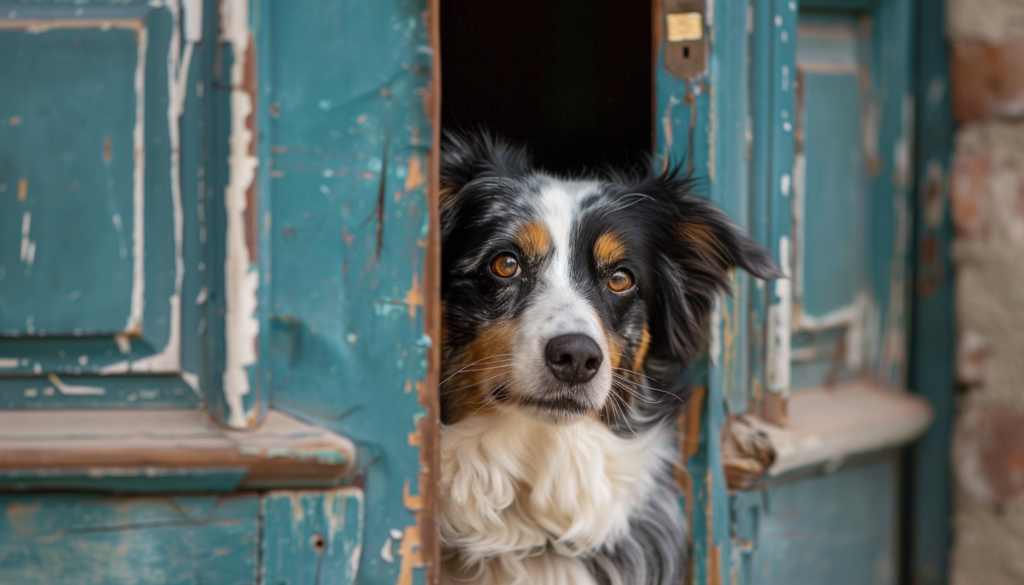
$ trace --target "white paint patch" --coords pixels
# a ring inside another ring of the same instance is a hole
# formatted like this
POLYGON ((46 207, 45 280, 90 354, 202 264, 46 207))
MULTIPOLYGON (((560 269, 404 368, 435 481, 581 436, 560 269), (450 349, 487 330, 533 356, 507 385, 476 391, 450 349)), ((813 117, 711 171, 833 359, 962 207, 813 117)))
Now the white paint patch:
POLYGON ((100 396, 106 394, 106 389, 102 387, 74 385, 66 384, 55 374, 49 374, 48 378, 51 383, 62 395, 69 396, 100 396))
POLYGON ((780 188, 782 196, 788 197, 790 193, 791 179, 790 174, 783 174, 780 180, 780 188))
POLYGON ((246 120, 253 113, 253 96, 244 89, 246 63, 250 33, 248 0, 222 0, 221 5, 221 40, 231 45, 233 61, 230 73, 231 88, 231 132, 229 138, 229 178, 225 193, 227 221, 225 271, 225 312, 226 362, 223 377, 223 389, 228 409, 228 425, 237 428, 248 427, 248 418, 244 405, 244 397, 250 393, 248 367, 257 362, 256 345, 259 332, 259 322, 256 316, 259 279, 258 271, 253 265, 247 244, 246 229, 247 193, 255 178, 258 159, 250 154, 250 147, 254 138, 246 120))
POLYGON ((127 259, 128 252, 125 243, 123 235, 123 224, 122 219, 119 213, 114 213, 111 219, 117 233, 119 246, 119 255, 121 259, 127 259))
MULTIPOLYGON (((183 256, 183 235, 184 214, 181 197, 180 174, 180 136, 179 125, 184 99, 184 85, 188 75, 188 64, 191 60, 191 47, 186 47, 185 54, 181 56, 180 8, 178 0, 168 0, 165 5, 172 18, 172 31, 168 53, 168 96, 169 102, 167 115, 170 146, 170 179, 173 229, 175 249, 175 288, 168 300, 170 312, 168 341, 162 351, 138 360, 115 363, 100 370, 105 374, 130 372, 153 373, 172 373, 180 370, 181 336, 181 294, 185 268, 183 256)), ((145 302, 144 261, 144 233, 141 227, 145 220, 142 181, 143 177, 142 116, 145 111, 139 109, 143 96, 146 28, 139 31, 139 62, 144 65, 136 70, 136 90, 139 97, 137 101, 135 202, 133 248, 134 259, 133 274, 132 308, 125 334, 136 334, 142 330, 142 319, 145 302)), ((119 349, 125 354, 124 348, 119 340, 119 349)))
POLYGON ((30 239, 31 221, 31 211, 25 211, 23 215, 21 233, 20 259, 27 267, 30 271, 34 262, 36 250, 36 243, 30 239))
POLYGON ((141 331, 145 299, 145 118, 145 76, 148 45, 148 28, 142 27, 137 32, 137 59, 134 80, 136 99, 135 122, 133 130, 133 232, 132 236, 133 278, 129 317, 125 327, 125 332, 141 331))
POLYGON ((38 390, 35 388, 28 388, 23 391, 24 396, 28 398, 34 398, 38 396, 38 390))
POLYGON ((203 394, 201 389, 198 375, 192 372, 184 371, 180 373, 182 378, 186 383, 197 395, 202 396, 203 394))
POLYGON ((792 299, 792 275, 790 249, 790 239, 786 236, 782 236, 779 241, 779 260, 784 277, 774 280, 775 298, 769 310, 769 375, 769 391, 778 392, 788 396, 790 384, 791 341, 792 299))
POLYGON ((395 562, 395 560, 392 552, 393 540, 389 535, 385 541, 380 553, 381 559, 390 564, 395 562))
POLYGON ((723 308, 722 297, 719 295, 715 297, 710 320, 710 331, 709 354, 711 361, 714 366, 719 366, 721 362, 721 357, 723 349, 722 340, 722 314, 723 308))
POLYGON ((0 368, 4 369, 17 368, 19 364, 19 358, 12 358, 0 357, 0 368))

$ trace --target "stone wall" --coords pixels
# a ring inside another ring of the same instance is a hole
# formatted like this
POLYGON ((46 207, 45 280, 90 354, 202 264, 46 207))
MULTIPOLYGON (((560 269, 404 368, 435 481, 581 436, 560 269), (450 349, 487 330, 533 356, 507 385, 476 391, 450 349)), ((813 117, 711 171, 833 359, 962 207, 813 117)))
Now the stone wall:
POLYGON ((958 334, 957 373, 962 389, 953 447, 956 484, 951 580, 953 585, 1019 585, 1024 583, 1024 0, 948 0, 948 33, 951 43, 951 89, 958 128, 950 185, 953 222, 957 233, 953 251, 957 271, 956 282, 958 334))

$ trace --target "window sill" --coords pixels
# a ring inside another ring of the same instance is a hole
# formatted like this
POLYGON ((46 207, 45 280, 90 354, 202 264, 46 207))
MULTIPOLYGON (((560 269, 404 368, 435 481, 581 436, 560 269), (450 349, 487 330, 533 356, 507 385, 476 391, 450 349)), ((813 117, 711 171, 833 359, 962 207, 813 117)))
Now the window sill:
POLYGON ((279 411, 271 410, 260 428, 249 431, 231 431, 214 425, 202 410, 71 410, 31 411, 0 411, 0 489, 91 489, 121 491, 231 491, 241 488, 299 487, 337 485, 355 466, 357 452, 350 440, 327 429, 301 421, 279 411))
POLYGON ((793 391, 788 403, 789 422, 783 427, 768 423, 752 416, 740 416, 730 422, 722 459, 730 489, 745 489, 763 477, 773 478, 817 466, 834 469, 850 458, 904 445, 919 437, 929 426, 933 415, 931 406, 925 400, 908 392, 885 388, 866 381, 854 381, 826 388, 810 388, 793 391))

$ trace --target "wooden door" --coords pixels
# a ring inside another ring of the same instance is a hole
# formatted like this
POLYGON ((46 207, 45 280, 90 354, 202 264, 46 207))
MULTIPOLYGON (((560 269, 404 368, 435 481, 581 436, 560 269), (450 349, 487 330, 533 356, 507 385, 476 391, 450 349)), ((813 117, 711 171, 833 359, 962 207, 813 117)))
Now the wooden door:
POLYGON ((94 0, 80 3, 0 1, 0 451, 0 583, 422 583, 436 567, 436 386, 438 326, 435 168, 434 17, 430 3, 213 0, 94 0))
POLYGON ((695 378, 695 395, 680 419, 680 450, 687 467, 682 477, 692 535, 692 583, 896 583, 900 578, 904 472, 899 450, 923 432, 931 419, 931 406, 907 391, 911 321, 915 110, 914 3, 907 0, 701 2, 666 0, 655 3, 656 65, 654 126, 661 160, 687 160, 695 175, 709 178, 708 196, 770 249, 789 278, 762 284, 739 272, 733 279, 733 294, 716 304, 706 367, 695 378), (682 26, 699 21, 703 29, 682 26))

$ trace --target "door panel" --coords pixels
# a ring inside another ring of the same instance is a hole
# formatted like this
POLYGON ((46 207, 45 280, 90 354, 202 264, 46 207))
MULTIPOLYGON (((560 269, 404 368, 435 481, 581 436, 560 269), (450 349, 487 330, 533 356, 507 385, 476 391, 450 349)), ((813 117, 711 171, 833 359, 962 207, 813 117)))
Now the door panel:
POLYGON ((837 472, 773 486, 737 497, 736 508, 739 515, 747 514, 757 528, 756 545, 742 560, 743 582, 752 585, 891 585, 897 582, 897 540, 899 457, 892 452, 879 459, 842 469, 837 472))
POLYGON ((27 585, 79 585, 83 583, 102 583, 106 585, 128 585, 140 583, 161 583, 169 585, 197 585, 201 583, 247 585, 257 581, 259 518, 259 497, 255 494, 228 496, 162 496, 122 497, 48 494, 44 495, 0 495, 0 508, 7 511, 0 518, 0 583, 27 585))
MULTIPOLYGON (((181 127, 182 120, 197 123, 196 79, 201 79, 202 67, 189 70, 201 28, 183 35, 183 7, 176 3, 161 4, 129 0, 72 7, 60 2, 14 3, 0 11, 0 49, 7 57, 0 64, 0 119, 4 129, 0 136, 0 403, 12 407, 71 407, 87 405, 197 405, 208 291, 204 279, 206 245, 198 194, 203 179, 199 159, 201 134, 181 127), (166 374, 153 384, 74 376, 166 374), (31 384, 10 376, 40 376, 31 384)), ((202 3, 187 2, 194 18, 202 3)))
POLYGON ((794 279, 792 388, 833 383, 856 374, 862 364, 863 300, 869 287, 866 240, 868 236, 866 216, 870 203, 869 180, 864 153, 864 134, 870 97, 865 95, 867 65, 863 59, 870 46, 860 31, 870 26, 870 19, 846 13, 818 13, 806 11, 800 15, 797 39, 796 152, 794 162, 793 234, 794 279))

